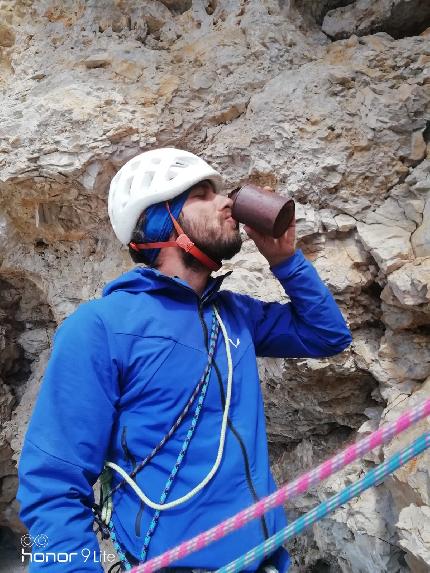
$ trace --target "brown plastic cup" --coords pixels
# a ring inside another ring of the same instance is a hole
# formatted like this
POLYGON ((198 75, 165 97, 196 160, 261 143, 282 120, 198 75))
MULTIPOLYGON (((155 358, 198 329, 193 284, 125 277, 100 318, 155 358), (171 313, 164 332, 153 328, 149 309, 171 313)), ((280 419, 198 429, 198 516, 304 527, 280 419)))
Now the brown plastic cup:
POLYGON ((259 232, 277 238, 284 234, 294 218, 295 212, 295 205, 294 200, 282 196, 252 184, 245 184, 245 185, 232 191, 228 196, 233 200, 232 213, 232 217, 236 220, 247 225, 259 232))

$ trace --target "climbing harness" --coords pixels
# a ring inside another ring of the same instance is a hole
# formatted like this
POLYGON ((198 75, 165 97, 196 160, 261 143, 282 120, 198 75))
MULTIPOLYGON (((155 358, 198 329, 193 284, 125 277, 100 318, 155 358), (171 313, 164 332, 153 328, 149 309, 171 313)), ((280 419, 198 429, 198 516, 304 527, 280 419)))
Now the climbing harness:
POLYGON ((231 400, 233 373, 232 361, 228 335, 217 308, 213 304, 212 326, 208 354, 208 361, 203 374, 182 412, 169 431, 147 457, 129 475, 119 466, 112 462, 105 462, 105 468, 100 477, 100 497, 99 504, 93 504, 93 511, 100 530, 104 538, 111 537, 113 543, 124 569, 129 571, 132 567, 117 540, 112 520, 113 505, 112 494, 124 484, 129 484, 141 500, 155 511, 149 527, 145 537, 140 559, 144 561, 147 555, 150 542, 159 520, 161 511, 175 507, 188 501, 204 488, 216 473, 222 460, 225 442, 228 417, 231 400), (211 370, 219 329, 221 329, 225 343, 227 356, 228 369, 227 392, 221 428, 219 445, 216 459, 212 468, 203 480, 187 494, 169 503, 165 503, 176 476, 181 466, 199 419, 209 382, 211 370), (199 396, 194 412, 191 424, 176 461, 163 490, 159 503, 155 503, 148 498, 132 478, 156 455, 176 431, 194 403, 198 394, 199 396), (124 480, 111 489, 110 487, 112 469, 121 475, 124 480))
MULTIPOLYGON (((152 573, 198 550, 242 527, 247 523, 273 508, 281 505, 287 500, 304 493, 313 486, 321 482, 363 456, 378 446, 384 444, 430 414, 430 397, 418 406, 404 413, 392 422, 383 426, 365 438, 348 447, 339 453, 258 502, 208 530, 177 546, 133 569, 133 573, 152 573)), ((350 486, 348 495, 354 497, 372 485, 376 485, 386 476, 430 446, 430 433, 426 433, 409 447, 385 462, 370 472, 361 480, 350 486), (357 490, 357 484, 362 484, 366 477, 366 488, 357 490)), ((326 507, 330 512, 336 509, 330 499, 326 507)), ((274 550, 266 546, 267 554, 274 550)), ((296 520, 295 528, 303 522, 296 520)), ((342 498, 339 504, 346 503, 346 499, 342 498)), ((321 519, 324 515, 318 514, 317 519, 321 519)), ((293 535, 300 532, 295 529, 293 535)), ((314 522, 306 523, 305 527, 314 522)), ((293 527, 292 523, 287 529, 293 527)), ((306 516, 301 516, 300 521, 306 516)))

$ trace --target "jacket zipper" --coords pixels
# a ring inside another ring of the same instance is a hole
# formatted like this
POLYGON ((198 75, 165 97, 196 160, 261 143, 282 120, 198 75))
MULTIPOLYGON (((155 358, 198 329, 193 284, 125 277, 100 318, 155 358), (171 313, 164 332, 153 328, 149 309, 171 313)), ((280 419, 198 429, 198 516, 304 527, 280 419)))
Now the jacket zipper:
MULTIPOLYGON (((228 415, 227 422, 228 426, 237 440, 239 444, 244 462, 247 484, 255 504, 260 500, 252 480, 249 459, 244 442, 238 430, 234 426, 229 416, 228 415)), ((216 372, 220 392, 222 407, 225 408, 225 394, 220 371, 214 357, 213 359, 213 365, 216 372)), ((202 326, 205 338, 205 343, 207 349, 208 347, 208 330, 202 314, 202 307, 204 299, 199 303, 198 310, 199 316, 202 326)), ((269 536, 266 520, 263 514, 260 519, 264 537, 267 540, 269 536)))
MULTIPOLYGON (((127 444, 126 438, 127 426, 124 426, 122 432, 121 439, 121 443, 124 454, 125 460, 131 463, 134 469, 136 465, 136 459, 130 451, 127 444)), ((144 510, 145 506, 144 502, 140 499, 140 506, 138 512, 136 516, 135 525, 135 531, 136 535, 140 537, 141 531, 141 516, 144 510)))
POLYGON ((127 444, 126 438, 127 426, 123 426, 123 429, 121 439, 121 443, 126 461, 131 463, 133 466, 133 470, 136 464, 136 460, 133 455, 130 451, 127 444))

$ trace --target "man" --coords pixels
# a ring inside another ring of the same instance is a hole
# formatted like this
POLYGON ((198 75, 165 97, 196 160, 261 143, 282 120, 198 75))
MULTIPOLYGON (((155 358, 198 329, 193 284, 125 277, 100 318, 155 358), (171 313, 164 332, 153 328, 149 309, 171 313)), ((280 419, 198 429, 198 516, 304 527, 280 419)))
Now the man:
MULTIPOLYGON (((351 343, 351 335, 332 296, 313 267, 295 247, 295 222, 280 239, 263 236, 250 228, 244 227, 292 301, 285 304, 264 302, 220 288, 225 276, 211 277, 211 271, 220 268, 220 260, 232 258, 242 248, 238 225, 231 215, 232 200, 218 193, 222 177, 200 157, 169 147, 143 153, 126 163, 112 180, 109 196, 109 216, 118 239, 128 245, 134 261, 147 263, 147 268, 138 266, 105 287, 102 298, 83 304, 57 329, 53 349, 26 437, 19 466, 20 516, 33 537, 44 534, 48 541, 43 551, 55 554, 43 563, 31 563, 29 571, 100 572, 98 539, 93 531, 93 485, 106 464, 113 507, 112 519, 103 515, 121 558, 123 570, 146 560, 207 529, 276 490, 269 466, 262 395, 255 356, 320 357, 338 354, 351 343), (71 555, 67 563, 58 564, 53 558, 61 552, 71 555)), ((169 571, 215 570, 263 541, 287 524, 283 509, 277 508, 228 536, 174 564, 169 571)), ((255 563, 248 571, 263 570, 268 563, 284 573, 288 567, 288 553, 280 549, 265 563, 255 563)))

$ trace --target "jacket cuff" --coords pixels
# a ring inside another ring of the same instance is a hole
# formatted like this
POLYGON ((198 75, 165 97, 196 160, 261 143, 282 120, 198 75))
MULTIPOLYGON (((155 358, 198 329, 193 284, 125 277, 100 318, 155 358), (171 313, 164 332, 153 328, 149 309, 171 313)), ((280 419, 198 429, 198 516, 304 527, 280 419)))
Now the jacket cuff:
POLYGON ((285 260, 269 268, 274 275, 274 276, 280 280, 284 280, 290 277, 297 269, 299 267, 308 262, 303 253, 301 249, 297 249, 294 254, 289 257, 285 260))

